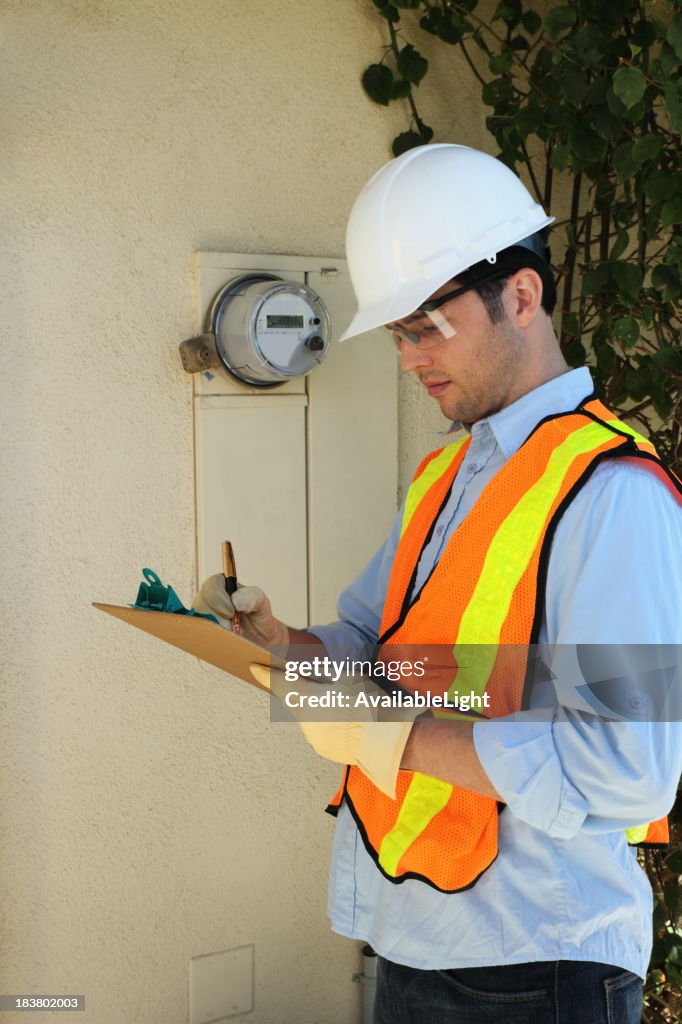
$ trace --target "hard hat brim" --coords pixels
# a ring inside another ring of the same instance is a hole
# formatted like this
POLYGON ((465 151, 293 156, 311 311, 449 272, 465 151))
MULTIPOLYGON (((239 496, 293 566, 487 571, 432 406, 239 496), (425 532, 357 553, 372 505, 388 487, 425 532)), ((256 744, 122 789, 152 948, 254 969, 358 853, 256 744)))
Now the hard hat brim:
POLYGON ((383 303, 359 310, 355 315, 346 329, 339 337, 339 341, 344 341, 410 315, 429 296, 446 282, 438 279, 436 283, 427 283, 400 294, 400 302, 383 303))

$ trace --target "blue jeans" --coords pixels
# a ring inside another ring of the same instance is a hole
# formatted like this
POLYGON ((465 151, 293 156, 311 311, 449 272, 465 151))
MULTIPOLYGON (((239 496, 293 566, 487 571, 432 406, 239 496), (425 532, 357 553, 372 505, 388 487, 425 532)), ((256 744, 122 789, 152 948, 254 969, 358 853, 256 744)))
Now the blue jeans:
POLYGON ((374 1024, 640 1024, 642 1012, 643 982, 638 976, 620 968, 594 962, 553 961, 481 968, 438 970, 421 970, 403 966, 378 957, 374 1024))

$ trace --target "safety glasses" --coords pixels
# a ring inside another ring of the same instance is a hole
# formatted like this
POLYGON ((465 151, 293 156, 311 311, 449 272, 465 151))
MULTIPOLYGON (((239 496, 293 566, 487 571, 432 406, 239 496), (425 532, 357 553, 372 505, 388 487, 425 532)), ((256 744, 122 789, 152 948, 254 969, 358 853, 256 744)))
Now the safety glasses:
POLYGON ((469 291, 477 289, 488 282, 508 276, 511 272, 507 269, 493 272, 479 279, 474 283, 461 286, 435 299, 422 303, 406 323, 396 322, 385 324, 386 328, 392 335, 396 348, 400 351, 401 343, 406 342, 413 347, 426 351, 432 349, 455 337, 458 332, 455 323, 447 314, 445 307, 452 300, 469 291))

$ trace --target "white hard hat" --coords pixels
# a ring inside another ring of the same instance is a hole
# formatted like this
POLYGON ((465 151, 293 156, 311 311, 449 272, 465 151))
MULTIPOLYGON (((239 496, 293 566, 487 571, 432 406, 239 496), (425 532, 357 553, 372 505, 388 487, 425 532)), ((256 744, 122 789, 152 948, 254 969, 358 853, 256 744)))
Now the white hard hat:
POLYGON ((517 176, 503 163, 492 156, 467 147, 451 144, 432 144, 411 149, 382 167, 367 183, 356 200, 349 218, 346 236, 346 251, 351 279, 359 308, 340 341, 409 315, 436 290, 463 271, 482 260, 494 262, 498 253, 546 227, 553 221, 535 201, 517 176))

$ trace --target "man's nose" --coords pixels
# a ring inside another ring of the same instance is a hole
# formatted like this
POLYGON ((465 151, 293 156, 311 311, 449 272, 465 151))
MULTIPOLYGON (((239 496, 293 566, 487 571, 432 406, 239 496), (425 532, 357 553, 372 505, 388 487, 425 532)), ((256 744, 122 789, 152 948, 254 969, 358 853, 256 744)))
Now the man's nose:
POLYGON ((401 371, 406 372, 414 371, 431 364, 432 360, 429 352, 409 343, 407 340, 401 340, 399 352, 400 352, 400 365, 401 371))

